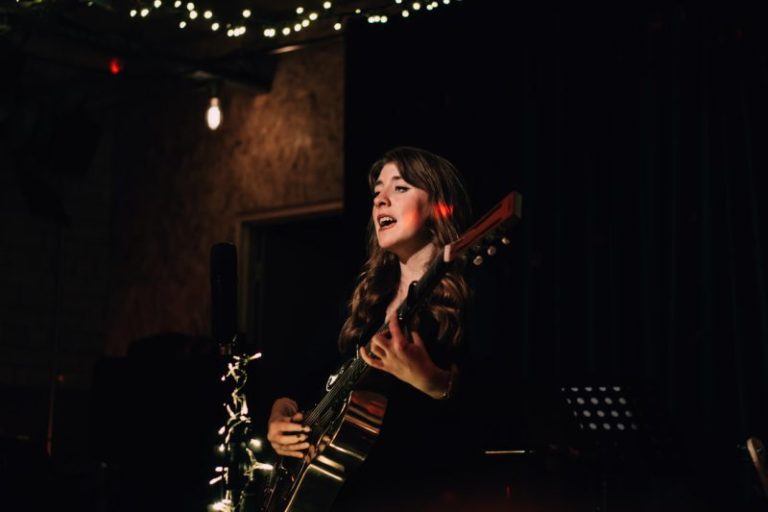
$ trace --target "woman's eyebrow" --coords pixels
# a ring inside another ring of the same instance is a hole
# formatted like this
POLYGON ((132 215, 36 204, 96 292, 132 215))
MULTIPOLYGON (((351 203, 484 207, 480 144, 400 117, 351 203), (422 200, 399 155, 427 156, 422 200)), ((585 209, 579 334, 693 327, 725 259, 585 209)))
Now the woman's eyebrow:
MULTIPOLYGON (((390 180, 390 181, 401 180, 403 179, 398 175, 394 175, 390 180)), ((383 184, 382 180, 378 179, 377 179, 374 184, 374 188, 376 186, 383 185, 383 184)))

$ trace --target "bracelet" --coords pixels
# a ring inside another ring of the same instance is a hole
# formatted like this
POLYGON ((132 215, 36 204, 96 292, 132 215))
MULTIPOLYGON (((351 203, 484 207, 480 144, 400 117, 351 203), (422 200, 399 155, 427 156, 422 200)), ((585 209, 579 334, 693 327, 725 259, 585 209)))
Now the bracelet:
POLYGON ((458 370, 455 364, 452 364, 449 373, 450 371, 449 377, 448 386, 446 390, 437 400, 446 400, 451 398, 458 370))

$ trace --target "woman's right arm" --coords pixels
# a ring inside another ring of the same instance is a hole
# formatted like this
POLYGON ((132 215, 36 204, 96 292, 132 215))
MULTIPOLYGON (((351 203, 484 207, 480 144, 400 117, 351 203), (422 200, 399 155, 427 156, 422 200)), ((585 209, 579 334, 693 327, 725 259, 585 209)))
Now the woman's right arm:
POLYGON ((302 458, 306 455, 302 452, 310 446, 306 441, 309 428, 302 425, 303 415, 299 410, 296 402, 290 398, 284 397, 276 400, 273 405, 268 423, 268 431, 267 438, 275 451, 278 455, 302 458))

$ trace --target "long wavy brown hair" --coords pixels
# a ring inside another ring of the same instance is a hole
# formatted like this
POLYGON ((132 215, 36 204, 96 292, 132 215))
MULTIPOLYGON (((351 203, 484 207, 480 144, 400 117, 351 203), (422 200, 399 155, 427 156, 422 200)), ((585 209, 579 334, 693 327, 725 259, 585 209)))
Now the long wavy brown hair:
MULTIPOLYGON (((457 169, 447 160, 426 150, 409 147, 399 147, 389 151, 371 166, 368 177, 371 193, 384 166, 390 162, 396 165, 402 178, 410 184, 427 192, 433 212, 427 222, 433 243, 440 248, 456 239, 466 226, 471 214, 469 198, 457 169)), ((379 246, 372 217, 368 224, 368 256, 349 304, 350 313, 341 330, 338 341, 340 350, 345 352, 378 325, 371 325, 375 321, 381 321, 389 304, 395 297, 400 282, 400 268, 397 257, 379 246)), ((453 267, 447 272, 435 289, 427 304, 427 310, 438 324, 437 341, 458 347, 464 335, 463 320, 464 307, 469 297, 469 288, 459 269, 453 267)), ((443 255, 438 250, 436 257, 443 255)))

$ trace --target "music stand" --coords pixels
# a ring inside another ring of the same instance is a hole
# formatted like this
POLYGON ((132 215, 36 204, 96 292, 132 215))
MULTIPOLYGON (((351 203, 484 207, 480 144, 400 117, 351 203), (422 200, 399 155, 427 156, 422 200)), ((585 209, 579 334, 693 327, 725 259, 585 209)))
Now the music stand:
POLYGON ((608 511, 608 480, 616 465, 622 458, 623 452, 631 448, 636 448, 641 441, 649 439, 651 434, 649 424, 644 418, 634 389, 628 385, 582 385, 562 386, 559 390, 572 424, 571 432, 577 445, 594 455, 597 459, 600 477, 599 502, 596 509, 603 512, 608 511))
POLYGON ((644 423, 638 409, 637 400, 633 398, 633 391, 627 386, 615 385, 562 386, 560 391, 570 415, 574 422, 575 430, 579 432, 580 436, 600 444, 607 442, 611 444, 626 440, 631 437, 636 438, 636 433, 647 432, 649 426, 644 423))

